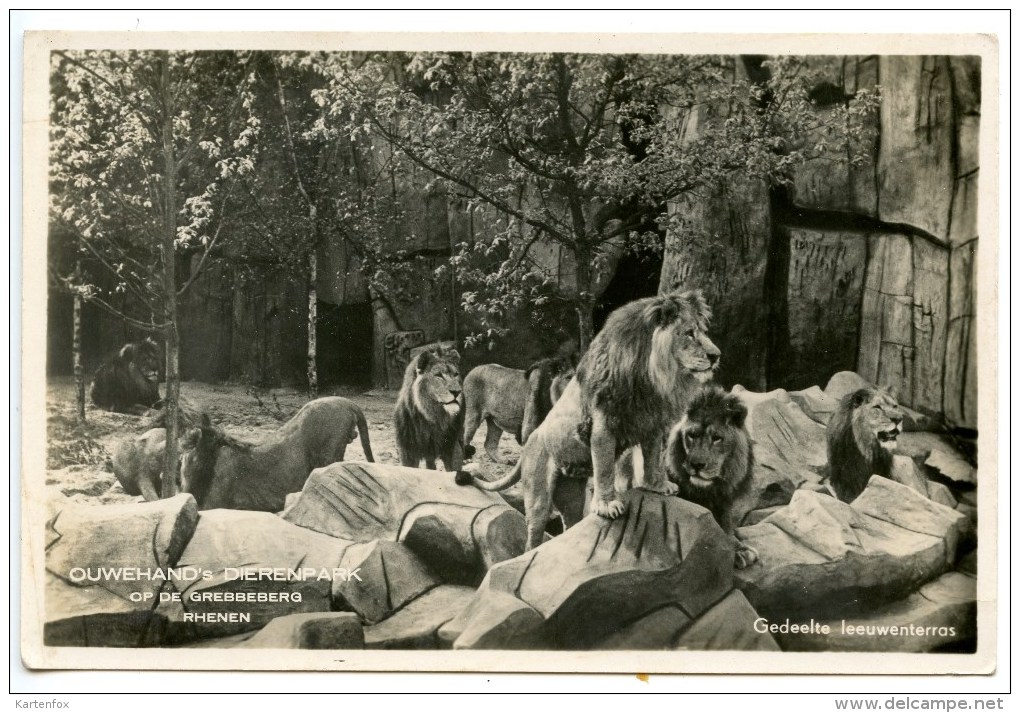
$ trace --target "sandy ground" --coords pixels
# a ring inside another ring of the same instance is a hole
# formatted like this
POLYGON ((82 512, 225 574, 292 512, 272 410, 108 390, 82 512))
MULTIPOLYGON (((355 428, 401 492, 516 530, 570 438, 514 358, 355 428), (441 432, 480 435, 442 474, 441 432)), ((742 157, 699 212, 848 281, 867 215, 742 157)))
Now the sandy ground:
MULTIPOLYGON (((75 422, 74 383, 72 377, 49 380, 47 388, 47 468, 45 485, 48 498, 62 496, 74 502, 93 504, 120 503, 142 500, 124 492, 112 472, 109 459, 117 443, 122 439, 141 434, 148 428, 146 417, 111 413, 86 405, 86 424, 80 425, 75 422)), ((194 408, 208 413, 214 422, 231 435, 255 442, 280 426, 308 401, 307 396, 293 389, 253 389, 240 385, 217 385, 198 382, 186 382, 181 385, 182 396, 194 408)), ((392 414, 397 395, 395 391, 373 390, 362 393, 339 389, 321 395, 340 395, 351 399, 361 406, 368 422, 371 445, 377 462, 399 464, 392 422, 392 414)), ((472 439, 477 451, 475 458, 486 477, 497 477, 510 470, 508 465, 491 463, 483 449, 485 430, 484 424, 472 439)), ((521 450, 512 437, 504 434, 500 446, 501 460, 515 463, 521 450)), ((347 449, 346 460, 366 460, 357 438, 347 449)))

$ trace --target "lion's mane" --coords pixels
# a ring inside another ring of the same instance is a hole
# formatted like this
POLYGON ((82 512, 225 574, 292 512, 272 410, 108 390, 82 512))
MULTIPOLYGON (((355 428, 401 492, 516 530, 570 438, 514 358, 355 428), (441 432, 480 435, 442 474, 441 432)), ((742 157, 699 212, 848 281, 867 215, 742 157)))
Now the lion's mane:
POLYGON ((711 311, 701 292, 696 290, 636 300, 614 311, 593 341, 578 366, 577 377, 582 389, 582 398, 586 419, 593 406, 606 414, 607 426, 616 439, 619 452, 657 431, 663 432, 682 415, 690 395, 699 385, 697 379, 679 364, 670 352, 671 330, 660 329, 682 320, 704 332, 711 317, 711 311))
POLYGON ((395 435, 403 463, 441 459, 449 469, 454 449, 462 449, 464 407, 460 408, 456 415, 452 415, 437 401, 427 393, 426 374, 418 374, 419 359, 427 354, 433 359, 454 364, 459 364, 459 354, 454 350, 440 347, 424 353, 409 363, 406 369, 394 412, 395 435))

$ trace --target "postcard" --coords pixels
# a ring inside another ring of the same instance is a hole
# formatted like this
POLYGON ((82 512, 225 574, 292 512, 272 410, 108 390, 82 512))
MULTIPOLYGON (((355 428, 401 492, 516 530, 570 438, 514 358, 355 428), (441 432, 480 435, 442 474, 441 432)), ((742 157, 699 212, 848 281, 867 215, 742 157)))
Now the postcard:
POLYGON ((998 629, 997 433, 998 45, 979 35, 546 35, 32 32, 25 35, 23 355, 23 382, 21 652, 28 669, 979 674, 995 670, 998 629))

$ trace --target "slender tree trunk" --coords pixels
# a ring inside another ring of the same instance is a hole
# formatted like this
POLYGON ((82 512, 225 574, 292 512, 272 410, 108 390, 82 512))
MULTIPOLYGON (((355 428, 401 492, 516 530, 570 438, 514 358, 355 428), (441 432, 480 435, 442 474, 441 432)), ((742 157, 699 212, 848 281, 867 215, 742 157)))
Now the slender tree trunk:
POLYGON ((180 389, 179 358, 179 340, 177 314, 175 243, 176 235, 176 193, 177 171, 173 131, 173 97, 170 83, 169 56, 168 52, 161 52, 163 62, 161 84, 163 107, 162 137, 164 166, 164 210, 161 248, 165 318, 168 324, 164 332, 166 355, 166 392, 164 401, 166 437, 163 472, 161 486, 161 497, 165 498, 177 495, 179 393, 180 389))
POLYGON ((591 255, 590 248, 586 242, 580 240, 575 248, 576 270, 576 288, 577 294, 575 309, 578 316, 578 334, 579 354, 584 354, 589 346, 594 335, 593 317, 594 309, 594 300, 591 289, 591 255))
MULTIPOLYGON (((86 420, 85 405, 85 377, 82 353, 82 333, 81 326, 83 301, 80 292, 76 291, 74 295, 73 308, 73 367, 76 390, 76 413, 78 422, 83 424, 86 420)), ((76 263, 74 284, 79 287, 81 283, 81 276, 80 263, 76 263)))
MULTIPOLYGON (((307 369, 309 397, 314 400, 318 395, 317 356, 317 290, 316 286, 317 276, 317 254, 314 245, 309 256, 308 319, 307 369)), ((311 211, 314 221, 314 206, 311 211)))

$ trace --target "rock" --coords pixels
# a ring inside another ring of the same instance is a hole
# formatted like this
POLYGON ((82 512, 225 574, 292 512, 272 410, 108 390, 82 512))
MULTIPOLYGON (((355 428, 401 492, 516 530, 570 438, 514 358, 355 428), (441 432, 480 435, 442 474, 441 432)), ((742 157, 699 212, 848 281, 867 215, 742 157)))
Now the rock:
POLYGON ((286 517, 288 512, 300 498, 301 492, 296 492, 289 493, 285 496, 284 509, 278 514, 282 517, 286 517))
POLYGON ((766 393, 751 392, 738 385, 731 390, 748 406, 747 426, 754 444, 756 481, 765 484, 772 483, 788 494, 806 482, 818 482, 827 460, 824 427, 807 416, 784 390, 779 389, 766 393))
POLYGON ((331 592, 334 579, 350 576, 341 565, 345 551, 352 543, 294 526, 272 513, 216 509, 203 512, 198 526, 178 564, 209 574, 181 586, 181 600, 168 616, 174 623, 176 637, 183 639, 229 635, 263 627, 277 617, 298 613, 330 611, 333 607, 331 592), (256 601, 230 601, 238 596, 251 597, 256 601))
POLYGON ((352 613, 330 612, 314 612, 310 613, 287 615, 275 618, 253 636, 237 644, 238 648, 322 649, 364 649, 364 633, 358 616, 352 613))
POLYGON ((756 631, 754 625, 759 616, 743 594, 736 589, 707 611, 679 636, 674 645, 674 649, 702 650, 780 651, 779 646, 770 634, 756 631))
POLYGON ((795 458, 810 468, 821 469, 827 462, 824 427, 807 416, 785 391, 778 390, 764 394, 755 394, 742 389, 738 391, 735 386, 733 393, 739 396, 748 407, 747 427, 755 446, 756 453, 763 449, 779 454, 788 462, 795 458))
POLYGON ((475 596, 469 605, 452 620, 439 629, 438 635, 442 648, 467 649, 541 649, 546 647, 541 631, 545 620, 539 612, 516 597, 500 591, 490 591, 483 597, 475 596))
MULTIPOLYGON (((664 606, 675 605, 693 619, 731 590, 734 546, 706 509, 679 499, 633 489, 622 495, 628 511, 615 521, 591 515, 561 535, 518 557, 495 565, 486 576, 469 613, 456 626, 481 642, 499 638, 509 648, 527 648, 542 638, 550 649, 587 649, 636 620, 664 606), (538 613, 545 621, 537 630, 532 616, 519 640, 506 624, 507 616, 490 616, 491 611, 514 613, 521 610, 495 594, 511 595, 538 613)), ((465 649, 468 643, 463 633, 454 646, 465 649)))
POLYGON ((516 555, 523 551, 526 530, 524 518, 496 494, 454 484, 454 474, 375 463, 343 462, 313 471, 296 503, 287 512, 284 519, 299 526, 348 540, 364 542, 376 539, 403 542, 441 577, 451 582, 477 584, 491 564, 516 555))
POLYGON ((360 569, 360 580, 339 578, 333 580, 332 595, 338 609, 356 612, 365 624, 371 624, 381 621, 416 597, 439 584, 438 580, 407 546, 401 543, 376 540, 370 543, 356 544, 346 548, 340 567, 351 572, 360 569))
POLYGON ((669 605, 654 611, 614 633, 591 648, 598 650, 673 650, 681 631, 691 625, 691 619, 677 606, 669 605))
POLYGON ((783 616, 804 612, 815 618, 836 617, 862 602, 888 601, 903 596, 946 571, 955 556, 965 517, 888 478, 873 476, 864 492, 850 505, 829 496, 803 489, 796 492, 790 504, 756 525, 739 528, 736 535, 759 553, 759 562, 736 573, 737 583, 756 610, 770 617, 776 614, 783 616))
POLYGON ((153 609, 161 594, 174 588, 166 580, 168 568, 178 567, 179 559, 196 527, 198 512, 194 497, 184 494, 152 502, 97 506, 68 505, 62 502, 51 504, 46 529, 46 574, 44 642, 52 646, 136 646, 159 645, 166 640, 166 618, 153 609), (141 594, 141 602, 130 601, 132 593, 141 594))
POLYGON ((828 395, 816 385, 804 390, 789 392, 789 397, 807 416, 825 427, 838 404, 838 400, 828 395))
POLYGON ((929 457, 933 450, 939 450, 954 454, 958 453, 956 448, 947 436, 937 433, 921 431, 901 433, 897 440, 896 452, 910 457, 921 464, 929 457))
POLYGON ((956 508, 956 500, 944 485, 929 481, 913 459, 903 455, 893 455, 889 478, 913 489, 917 492, 934 501, 952 508, 956 508))
POLYGON ((455 585, 440 585, 419 597, 387 619, 365 629, 365 647, 371 649, 440 649, 438 630, 462 611, 474 597, 475 592, 473 588, 455 585))
POLYGON ((854 509, 865 515, 897 526, 913 533, 919 533, 942 539, 945 543, 947 566, 954 561, 960 536, 965 532, 966 517, 952 508, 938 503, 910 491, 904 491, 891 480, 873 475, 867 487, 852 503, 854 509))
POLYGON ((778 634, 784 651, 850 651, 916 653, 932 652, 954 646, 973 647, 977 632, 976 609, 976 578, 959 572, 949 572, 904 598, 847 618, 818 621, 818 632, 778 634), (830 633, 822 633, 827 626, 830 633))
POLYGON ((958 484, 977 485, 976 470, 965 460, 953 451, 949 451, 936 448, 931 451, 924 464, 934 469, 941 475, 958 484))

